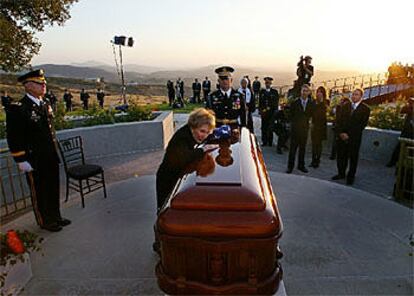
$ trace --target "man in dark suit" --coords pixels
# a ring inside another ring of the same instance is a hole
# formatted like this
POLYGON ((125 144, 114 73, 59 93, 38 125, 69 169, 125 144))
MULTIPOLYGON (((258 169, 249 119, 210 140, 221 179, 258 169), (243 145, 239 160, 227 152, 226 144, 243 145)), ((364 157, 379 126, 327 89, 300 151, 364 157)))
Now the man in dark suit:
POLYGON ((363 131, 368 123, 370 112, 370 108, 361 100, 364 92, 362 89, 358 88, 352 92, 351 102, 343 104, 337 114, 336 121, 337 149, 337 162, 338 174, 332 177, 332 180, 337 180, 347 178, 347 185, 352 185, 354 182, 358 161, 362 135, 363 131), (346 170, 349 162, 350 164, 348 173, 346 176, 346 170))
POLYGON ((59 182, 59 159, 56 147, 56 141, 55 132, 52 125, 53 113, 51 105, 43 99, 46 92, 46 81, 42 70, 34 70, 19 77, 18 81, 24 85, 26 95, 18 102, 11 104, 6 116, 7 138, 8 143, 11 154, 16 162, 19 170, 26 173, 28 183, 31 193, 32 205, 37 223, 42 228, 53 232, 62 230, 62 227, 71 224, 69 220, 62 218, 60 213, 59 182))
POLYGON ((200 97, 201 91, 201 84, 199 83, 197 77, 192 85, 193 95, 193 103, 200 103, 201 101, 200 97))
POLYGON ((293 170, 296 156, 296 152, 299 147, 298 164, 298 169, 306 174, 308 171, 305 166, 305 161, 304 161, 309 128, 309 121, 313 114, 314 108, 314 103, 310 97, 311 93, 310 85, 304 84, 301 88, 301 96, 297 99, 291 103, 289 116, 291 124, 291 139, 288 162, 288 168, 286 173, 291 173, 293 170))
POLYGON ((212 109, 215 113, 216 119, 216 124, 218 127, 222 125, 229 125, 233 129, 240 127, 246 126, 246 106, 244 96, 240 93, 232 88, 232 83, 233 81, 232 74, 235 70, 229 66, 223 66, 216 69, 215 71, 218 75, 219 89, 210 94, 208 102, 208 108, 212 109))
POLYGON ((211 81, 207 78, 209 77, 205 77, 205 81, 204 79, 202 86, 203 92, 203 99, 205 103, 206 103, 211 90, 211 81))
POLYGON ((261 128, 262 146, 272 146, 273 142, 273 123, 275 114, 278 110, 279 100, 279 96, 278 91, 272 88, 273 77, 265 77, 265 88, 260 90, 259 99, 259 113, 261 117, 261 128))

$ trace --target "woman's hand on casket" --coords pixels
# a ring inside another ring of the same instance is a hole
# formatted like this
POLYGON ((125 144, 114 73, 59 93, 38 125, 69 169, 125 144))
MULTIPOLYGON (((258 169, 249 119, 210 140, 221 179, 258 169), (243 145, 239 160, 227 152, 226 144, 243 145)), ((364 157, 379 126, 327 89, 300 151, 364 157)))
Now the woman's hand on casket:
POLYGON ((205 152, 210 152, 220 147, 219 146, 218 144, 207 144, 202 147, 204 153, 205 152))

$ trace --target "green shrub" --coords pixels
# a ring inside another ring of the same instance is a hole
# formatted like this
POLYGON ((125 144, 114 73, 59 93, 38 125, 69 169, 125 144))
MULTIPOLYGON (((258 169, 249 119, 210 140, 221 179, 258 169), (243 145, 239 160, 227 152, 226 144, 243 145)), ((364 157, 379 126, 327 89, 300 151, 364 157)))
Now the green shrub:
POLYGON ((6 138, 6 125, 5 121, 0 121, 0 139, 2 139, 6 138))
POLYGON ((116 117, 116 122, 132 122, 137 121, 148 120, 152 119, 152 112, 150 108, 146 107, 140 106, 134 103, 133 103, 128 106, 128 111, 126 115, 116 117))
POLYGON ((92 110, 88 110, 88 116, 92 116, 90 118, 86 119, 86 120, 83 124, 83 126, 91 126, 98 125, 111 124, 115 123, 115 116, 114 118, 115 111, 111 110, 107 110, 99 109, 101 110, 95 109, 90 109, 92 110))
POLYGON ((73 128, 73 123, 69 121, 66 121, 64 117, 65 115, 65 106, 63 102, 59 102, 57 105, 57 109, 54 117, 54 128, 57 130, 68 129, 73 128))
POLYGON ((405 101, 401 99, 397 99, 397 101, 393 103, 386 103, 371 107, 371 112, 369 122, 369 126, 379 128, 381 129, 402 130, 403 125, 404 121, 404 115, 401 115, 400 112, 402 108, 405 104, 405 101))

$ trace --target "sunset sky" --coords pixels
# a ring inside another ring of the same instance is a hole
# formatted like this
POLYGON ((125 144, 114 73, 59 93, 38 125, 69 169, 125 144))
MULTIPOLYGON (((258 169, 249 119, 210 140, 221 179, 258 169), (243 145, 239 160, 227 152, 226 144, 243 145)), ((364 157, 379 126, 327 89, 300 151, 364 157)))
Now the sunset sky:
POLYGON ((110 41, 114 35, 132 36, 136 41, 135 47, 124 49, 125 62, 173 69, 218 64, 240 65, 286 71, 293 70, 301 54, 314 56, 313 64, 319 69, 332 70, 385 71, 389 63, 396 60, 406 63, 414 63, 414 40, 413 36, 414 0, 377 1, 365 0, 336 1, 332 0, 191 0, 81 0, 71 8, 71 19, 62 27, 57 26, 51 27, 36 35, 43 45, 38 56, 33 59, 32 64, 49 63, 57 63, 61 64, 80 63, 92 60, 113 65, 113 59, 110 41))

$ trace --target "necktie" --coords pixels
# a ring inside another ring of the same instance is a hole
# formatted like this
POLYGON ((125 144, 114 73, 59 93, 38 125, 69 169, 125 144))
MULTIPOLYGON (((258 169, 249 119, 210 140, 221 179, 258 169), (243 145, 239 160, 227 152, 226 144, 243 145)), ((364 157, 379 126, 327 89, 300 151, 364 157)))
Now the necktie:
POLYGON ((353 113, 354 112, 356 108, 356 104, 354 103, 352 103, 352 108, 351 113, 353 113))
POLYGON ((304 112, 306 109, 306 101, 302 100, 302 105, 304 112))

